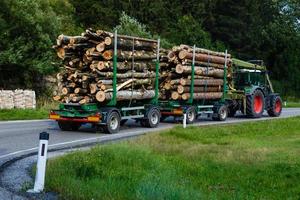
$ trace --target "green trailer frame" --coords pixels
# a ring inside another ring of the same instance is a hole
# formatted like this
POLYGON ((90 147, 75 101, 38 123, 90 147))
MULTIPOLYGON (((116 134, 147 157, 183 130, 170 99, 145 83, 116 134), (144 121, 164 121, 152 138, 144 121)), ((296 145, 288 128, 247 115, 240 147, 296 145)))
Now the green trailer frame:
MULTIPOLYGON (((112 99, 105 104, 96 103, 83 105, 70 103, 68 104, 60 104, 59 109, 51 111, 49 118, 57 121, 62 124, 62 122, 76 124, 91 123, 95 125, 105 126, 109 126, 110 115, 113 113, 118 115, 119 122, 120 124, 125 122, 129 119, 135 119, 141 121, 142 125, 147 126, 149 118, 152 112, 158 113, 158 124, 160 120, 160 111, 158 103, 159 95, 159 70, 160 62, 159 64, 160 39, 155 40, 139 38, 140 39, 155 43, 157 43, 157 55, 155 63, 155 94, 154 98, 148 100, 144 100, 125 102, 117 102, 117 67, 118 36, 117 31, 115 31, 114 36, 114 43, 113 66, 113 84, 112 99)), ((131 39, 134 41, 137 37, 125 36, 121 36, 124 38, 131 39)), ((107 131, 113 133, 119 131, 117 130, 115 131, 107 131)), ((134 50, 134 44, 133 46, 133 52, 134 50)), ((151 127, 151 120, 150 125, 151 127)))
POLYGON ((197 116, 204 115, 208 117, 212 116, 214 120, 226 120, 227 116, 226 109, 224 109, 225 101, 227 97, 228 88, 227 83, 227 49, 225 52, 225 59, 224 70, 223 83, 222 98, 218 100, 194 100, 194 87, 195 65, 195 53, 196 47, 194 44, 193 49, 192 68, 191 73, 190 98, 186 101, 160 101, 160 106, 161 110, 162 118, 163 119, 169 116, 174 116, 183 117, 187 113, 187 123, 193 123, 197 116), (189 117, 194 117, 191 121, 189 117), (192 111, 194 114, 190 115, 192 111), (222 115, 219 113, 222 112, 222 115))

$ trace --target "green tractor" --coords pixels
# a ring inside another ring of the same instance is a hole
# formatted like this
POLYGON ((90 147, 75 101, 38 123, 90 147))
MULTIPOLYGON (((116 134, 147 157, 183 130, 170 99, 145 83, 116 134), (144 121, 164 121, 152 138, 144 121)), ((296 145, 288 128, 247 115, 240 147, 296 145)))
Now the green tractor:
POLYGON ((233 117, 239 109, 243 114, 249 117, 254 118, 261 118, 265 109, 270 117, 277 117, 281 114, 282 108, 282 101, 278 93, 274 93, 274 91, 271 82, 269 78, 268 72, 262 61, 256 60, 246 62, 238 59, 232 59, 232 77, 228 77, 228 91, 226 101, 228 108, 228 113, 229 117, 233 117))

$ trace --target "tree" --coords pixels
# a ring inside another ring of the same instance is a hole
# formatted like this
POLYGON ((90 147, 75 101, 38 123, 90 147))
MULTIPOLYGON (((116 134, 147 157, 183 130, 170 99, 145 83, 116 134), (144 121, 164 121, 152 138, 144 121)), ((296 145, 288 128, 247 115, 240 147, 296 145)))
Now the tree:
MULTIPOLYGON (((1 12, 0 15, 0 67, 1 73, 16 74, 15 71, 21 71, 23 75, 23 80, 29 78, 31 80, 33 75, 41 76, 40 75, 54 72, 56 67, 52 64, 55 60, 54 52, 51 48, 58 34, 64 31, 65 34, 72 33, 76 29, 72 19, 74 10, 71 4, 66 1, 50 0, 37 0, 33 1, 21 0, 17 1, 11 0, 0 1, 1 12)), ((2 80, 3 83, 6 79, 2 80)))

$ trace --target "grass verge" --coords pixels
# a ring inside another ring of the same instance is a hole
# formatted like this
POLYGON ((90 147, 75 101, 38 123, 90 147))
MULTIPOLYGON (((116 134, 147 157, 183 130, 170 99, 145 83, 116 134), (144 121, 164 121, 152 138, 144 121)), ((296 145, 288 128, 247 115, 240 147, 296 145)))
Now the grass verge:
POLYGON ((285 107, 284 105, 285 108, 300 108, 300 102, 287 102, 285 107))
POLYGON ((49 110, 41 108, 42 109, 10 109, 12 110, 4 109, 0 110, 0 119, 1 121, 10 120, 22 120, 41 119, 45 119, 48 117, 49 111, 49 110))
POLYGON ((300 193, 300 117, 292 118, 230 125, 199 127, 191 127, 184 129, 177 127, 160 133, 147 135, 128 141, 98 146, 87 152, 77 152, 49 161, 47 166, 46 185, 47 190, 59 192, 61 199, 162 199, 300 199, 300 193))
POLYGON ((50 101, 42 100, 38 100, 37 105, 37 109, 0 109, 0 121, 15 120, 24 120, 43 119, 47 119, 49 114, 49 110, 58 107, 58 103, 50 101))

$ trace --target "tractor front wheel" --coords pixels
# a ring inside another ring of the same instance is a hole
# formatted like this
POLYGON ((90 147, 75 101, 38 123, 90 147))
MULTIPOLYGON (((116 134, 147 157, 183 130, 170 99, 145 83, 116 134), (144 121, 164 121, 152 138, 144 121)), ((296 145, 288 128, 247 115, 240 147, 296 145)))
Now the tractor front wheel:
POLYGON ((264 96, 261 90, 255 90, 252 95, 248 95, 247 97, 246 108, 246 115, 249 117, 255 118, 259 118, 263 116, 262 115, 264 110, 264 96))
POLYGON ((282 109, 282 101, 280 97, 281 96, 275 96, 270 99, 270 103, 269 107, 267 111, 269 116, 273 117, 277 117, 280 116, 282 109))

